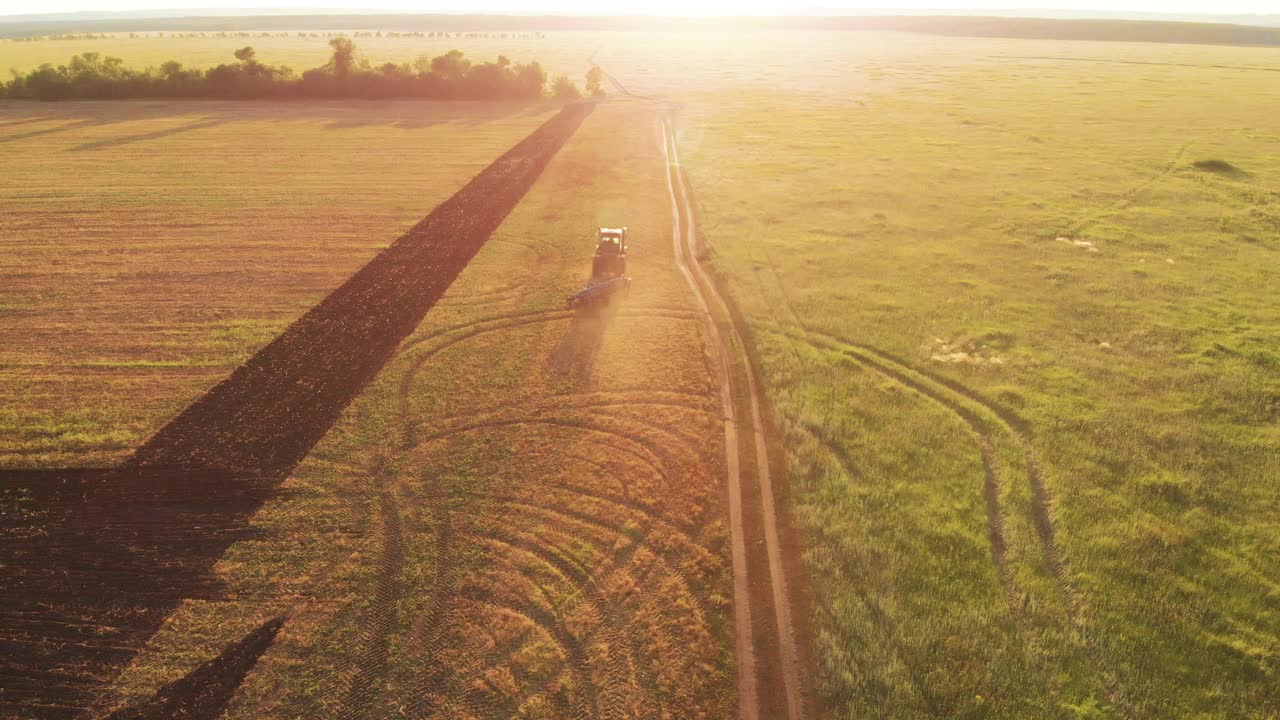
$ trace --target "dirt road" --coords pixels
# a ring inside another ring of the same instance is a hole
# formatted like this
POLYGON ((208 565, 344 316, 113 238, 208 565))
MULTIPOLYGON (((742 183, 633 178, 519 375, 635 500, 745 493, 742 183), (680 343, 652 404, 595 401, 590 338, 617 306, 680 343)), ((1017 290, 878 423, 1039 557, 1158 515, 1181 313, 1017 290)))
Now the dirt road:
POLYGON ((719 369, 720 397, 723 409, 734 575, 735 642, 738 656, 739 717, 748 720, 764 717, 784 717, 796 720, 806 717, 806 702, 801 677, 801 656, 794 621, 772 478, 760 390, 746 352, 747 346, 729 308, 699 259, 693 211, 680 163, 672 120, 663 118, 661 127, 673 215, 673 238, 676 262, 694 294, 707 325, 719 369), (750 444, 754 449, 754 485, 743 476, 739 432, 739 412, 735 405, 745 406, 750 422, 750 444), (765 562, 751 563, 749 555, 761 553, 760 544, 745 516, 744 495, 754 492, 751 504, 759 509, 765 562), (753 598, 752 587, 767 583, 771 602, 766 605, 753 598), (752 617, 772 607, 773 626, 752 617), (777 659, 757 657, 760 644, 775 650, 777 659), (778 695, 786 716, 778 714, 778 695), (758 637, 756 628, 763 628, 767 637, 758 637), (757 577, 762 564, 767 578, 757 577), (743 385, 735 388, 734 375, 743 385))

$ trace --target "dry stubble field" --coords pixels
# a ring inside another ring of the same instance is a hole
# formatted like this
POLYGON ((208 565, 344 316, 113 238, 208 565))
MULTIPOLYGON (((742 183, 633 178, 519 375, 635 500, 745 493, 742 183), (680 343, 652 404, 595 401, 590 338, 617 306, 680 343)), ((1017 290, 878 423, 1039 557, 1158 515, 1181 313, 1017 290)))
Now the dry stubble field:
POLYGON ((173 415, 236 366, 555 110, 549 105, 395 102, 353 106, 337 103, 83 102, 62 104, 9 103, 0 107, 0 172, 6 179, 0 205, 0 391, 0 467, 101 466, 119 460, 173 415))
POLYGON ((733 707, 732 660, 728 637, 727 533, 722 506, 716 414, 697 322, 682 279, 671 264, 669 216, 655 122, 648 110, 613 107, 594 113, 398 354, 254 519, 254 540, 233 545, 215 570, 227 593, 217 600, 187 600, 111 689, 116 703, 148 695, 162 682, 176 679, 268 618, 286 612, 290 619, 229 708, 230 717, 571 717, 725 717, 733 707), (586 279, 594 226, 626 217, 634 234, 633 292, 615 314, 564 311, 562 299, 586 279))

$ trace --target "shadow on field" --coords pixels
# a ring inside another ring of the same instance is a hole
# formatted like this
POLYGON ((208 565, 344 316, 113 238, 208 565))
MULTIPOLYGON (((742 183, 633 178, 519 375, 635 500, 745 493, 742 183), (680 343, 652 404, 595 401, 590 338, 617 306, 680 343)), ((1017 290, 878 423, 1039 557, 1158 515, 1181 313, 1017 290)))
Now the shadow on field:
MULTIPOLYGON (((594 108, 587 102, 567 106, 498 159, 231 374, 158 431, 119 469, 1 471, 0 566, 6 574, 0 596, 0 717, 79 718, 94 710, 98 689, 112 680, 183 598, 217 598, 222 591, 210 571, 229 544, 251 537, 249 520, 391 356, 533 184, 545 166, 594 108)), ((161 691, 144 713, 119 717, 165 717, 164 708, 199 706, 198 699, 219 696, 209 683, 228 674, 204 669, 161 691)))
POLYGON ((494 102, 448 101, 447 112, 439 112, 440 102, 416 102, 405 103, 397 102, 375 113, 359 112, 361 105, 354 106, 354 112, 349 112, 349 116, 330 120, 323 128, 333 130, 383 126, 406 130, 410 130, 446 124, 458 124, 473 126, 513 117, 538 114, 547 111, 548 107, 545 102, 494 102))
POLYGON ((605 305, 580 307, 575 313, 565 334, 559 341, 548 357, 547 368, 552 376, 584 386, 588 381, 603 343, 605 330, 617 314, 619 302, 611 302, 605 305))
MULTIPOLYGON (((67 131, 107 124, 90 119, 85 119, 51 128, 47 128, 16 133, 11 135, 0 136, 0 143, 6 143, 19 141, 67 131)), ((5 123, 5 126, 26 124, 30 122, 66 120, 61 118, 47 118, 41 117, 24 122, 20 121, 5 123)))
POLYGON ((190 123, 179 127, 94 141, 70 148, 77 151, 98 149, 154 139, 231 122, 280 122, 323 123, 323 129, 336 130, 377 127, 411 130, 450 124, 473 126, 515 117, 548 113, 557 107, 547 102, 404 100, 341 101, 331 100, 241 100, 237 101, 187 99, 147 103, 132 101, 71 101, 56 103, 32 101, 12 101, 0 107, 0 145, 90 128, 140 121, 188 119, 190 123), (33 125, 37 123, 59 123, 51 127, 43 127, 5 134, 5 128, 33 125))
POLYGON ((387 361, 534 182, 548 162, 592 110, 591 104, 579 103, 568 106, 516 145, 289 327, 283 333, 161 429, 128 460, 130 466, 213 467, 280 477, 300 462, 348 404, 387 361))
POLYGON ((201 665, 184 677, 162 687, 153 697, 126 707, 107 716, 104 720, 214 720, 218 718, 240 684, 264 651, 268 648, 283 625, 285 618, 279 617, 268 621, 238 641, 228 646, 219 656, 201 665))
POLYGON ((1191 165, 1195 170, 1238 179, 1244 179, 1251 178, 1253 174, 1227 161, 1220 159, 1206 159, 1194 161, 1191 165))
POLYGON ((76 152, 96 150, 111 147, 115 147, 133 143, 167 137, 191 131, 203 129, 227 123, 227 119, 216 119, 212 120, 204 120, 173 128, 131 135, 85 143, 69 149, 76 152))
POLYGON ((183 598, 214 598, 222 592, 208 571, 231 543, 252 537, 247 522, 276 484, 269 479, 208 470, 142 469, 86 469, 0 472, 0 491, 4 497, 0 557, 6 578, 0 593, 0 687, 0 716, 36 718, 75 717, 93 705, 95 688, 124 666, 183 598))

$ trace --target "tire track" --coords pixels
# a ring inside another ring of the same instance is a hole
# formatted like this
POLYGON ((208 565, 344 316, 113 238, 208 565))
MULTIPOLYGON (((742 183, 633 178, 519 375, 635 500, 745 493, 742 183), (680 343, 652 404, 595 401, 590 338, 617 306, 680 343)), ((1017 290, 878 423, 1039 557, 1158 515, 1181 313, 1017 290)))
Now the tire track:
MULTIPOLYGON (((635 686, 637 675, 643 674, 644 665, 636 660, 642 654, 620 630, 633 625, 622 620, 621 606, 604 597, 600 589, 620 573, 627 573, 639 550, 649 550, 654 565, 676 581, 681 591, 701 604, 705 599, 692 591, 689 579, 667 563, 648 541, 653 527, 662 527, 663 520, 653 520, 648 528, 619 551, 605 565, 593 564, 588 569, 553 549, 558 544, 553 538, 519 539, 494 532, 475 537, 483 541, 500 543, 537 558, 553 568, 583 596, 599 621, 588 637, 602 635, 608 647, 608 672, 614 680, 602 684, 602 717, 641 717, 636 705, 639 699, 621 689, 635 686)), ((583 525, 609 537, 618 537, 617 528, 603 520, 575 511, 523 501, 503 500, 502 504, 551 518, 558 524, 553 536, 575 537, 577 533, 562 524, 583 525)), ((635 588, 645 588, 650 574, 647 570, 644 577, 635 577, 635 588)), ((694 619, 704 626, 708 610, 704 607, 694 619)), ((594 542, 594 547, 604 547, 607 543, 594 542)))
MULTIPOLYGON (((999 500, 1004 484, 998 455, 984 424, 979 418, 948 402, 941 395, 928 393, 922 386, 909 383, 909 379, 899 373, 887 375, 894 381, 957 416, 970 433, 980 454, 984 474, 983 493, 992 561, 1012 610, 1014 606, 1015 581, 1007 559, 1007 542, 1005 516, 999 500)), ((775 284, 793 324, 801 330, 804 336, 799 338, 787 333, 793 339, 798 339, 806 345, 815 347, 808 335, 817 334, 796 310, 772 258, 766 253, 765 264, 771 269, 775 284)), ((851 465, 846 457, 835 452, 835 444, 821 437, 814 428, 807 428, 819 444, 838 458, 849 476, 853 477, 851 465)), ((852 357, 862 366, 883 375, 887 374, 883 368, 870 365, 856 357, 852 357)), ((787 327, 774 312, 774 321, 778 328, 787 327)), ((905 368, 910 367, 901 361, 892 364, 905 368)))
MULTIPOLYGON (((451 671, 438 660, 438 649, 445 644, 445 631, 443 619, 447 611, 459 595, 455 564, 451 562, 456 542, 452 513, 449 506, 449 498, 437 478, 426 486, 427 506, 432 516, 435 532, 433 552, 432 591, 423 622, 426 634, 424 642, 429 649, 428 657, 431 664, 420 683, 425 688, 442 687, 451 671)), ((413 717, 428 717, 437 710, 428 701, 428 696, 422 694, 412 705, 413 717)))
MULTIPOLYGON (((487 334, 537 324, 572 319, 575 312, 562 310, 540 310, 512 314, 457 325, 408 341, 402 352, 406 353, 420 345, 447 335, 458 334, 440 343, 414 355, 414 360, 403 373, 400 388, 402 426, 413 425, 411 419, 411 397, 414 380, 432 357, 464 341, 487 334)), ((658 318, 693 319, 687 312, 675 313, 662 310, 649 310, 629 311, 623 310, 618 316, 631 319, 658 318)))
POLYGON ((1145 181, 1124 192, 1121 197, 1097 211, 1081 218, 1058 234, 1069 236, 1074 235, 1091 225, 1131 206, 1142 192, 1152 187, 1172 173, 1177 167, 1187 148, 1192 144, 1188 141, 1179 147, 1173 159, 1160 171, 1145 181))
MULTIPOLYGON (((718 358, 729 481, 730 511, 733 540, 734 596, 737 653, 739 661, 739 715, 742 720, 754 720, 760 716, 757 673, 761 670, 755 656, 751 627, 750 595, 747 583, 747 551, 745 547, 742 488, 732 384, 729 370, 731 359, 740 350, 745 353, 746 345, 725 302, 702 266, 696 250, 693 215, 678 158, 678 150, 670 120, 665 118, 662 122, 663 151, 668 163, 667 180, 673 211, 673 238, 676 262, 697 300, 718 358), (713 302, 726 323, 728 340, 722 337, 710 306, 713 302)), ((791 610, 791 601, 782 559, 771 474, 758 389, 748 357, 743 365, 756 454, 755 463, 764 528, 764 541, 774 612, 774 626, 780 658, 779 678, 788 716, 792 720, 800 720, 807 715, 801 680, 800 655, 791 610)))
POLYGON ((735 655, 737 662, 738 720, 759 720, 757 673, 747 562, 744 532, 743 487, 738 449, 737 423, 730 381, 728 353, 708 304, 691 272, 684 256, 681 227, 681 212, 675 189, 672 142, 668 123, 660 121, 664 157, 668 165, 666 177, 672 208, 672 236, 674 261, 695 297, 711 342, 718 377, 722 412, 730 520, 735 638, 735 655))
MULTIPOLYGON (((674 529, 671 525, 660 520, 651 520, 638 537, 632 537, 628 549, 633 552, 643 549, 649 551, 666 573, 682 587, 698 606, 699 614, 696 618, 700 623, 705 624, 705 619, 711 615, 709 603, 702 592, 703 584, 690 580, 686 574, 668 561, 661 548, 653 544, 651 537, 655 526, 661 529, 674 529)), ((551 516, 557 516, 584 525, 592 527, 595 531, 609 533, 613 538, 626 537, 605 520, 569 510, 558 509, 512 500, 504 500, 504 504, 551 516)), ((677 535, 693 547, 701 547, 677 530, 677 535)))
MULTIPOLYGON (((1045 563, 1050 570, 1061 595, 1066 601, 1069 616, 1093 662, 1104 691, 1111 703, 1126 717, 1134 717, 1132 702, 1123 683, 1104 663, 1095 632, 1089 620, 1090 612, 1084 598, 1073 586, 1057 540, 1057 533, 1052 516, 1052 498, 1039 456, 1024 419, 988 400, 975 391, 950 379, 921 370, 914 371, 982 408, 991 415, 1000 428, 1014 438, 1023 453, 1027 469, 1027 477, 1032 496, 1032 518, 1045 563)), ((911 368, 904 361, 880 350, 866 346, 855 346, 887 363, 893 363, 905 368, 911 368)))
MULTIPOLYGON (((693 539, 692 532, 705 526, 705 519, 693 518, 685 522, 675 519, 669 519, 660 511, 626 495, 617 495, 601 490, 597 485, 583 486, 560 483, 549 486, 545 489, 577 498, 586 498, 599 503, 610 505, 638 514, 648 521, 660 524, 688 539, 692 546, 705 550, 704 546, 693 539)), ((608 473, 612 471, 599 461, 576 454, 556 452, 553 456, 557 459, 568 459, 590 465, 603 472, 608 473)), ((527 451, 523 452, 528 457, 547 456, 552 455, 550 451, 527 451)))
MULTIPOLYGON (((1040 463, 1023 420, 960 383, 915 367, 904 360, 879 349, 813 330, 795 309, 771 257, 767 264, 772 269, 777 289, 799 334, 787 329, 775 314, 776 331, 812 347, 818 347, 811 337, 818 336, 859 364, 892 380, 957 416, 970 429, 980 452, 984 468, 984 493, 992 555, 1005 591, 1006 601, 1017 623, 1026 625, 1017 595, 1017 583, 1007 561, 1004 515, 999 502, 1002 486, 999 460, 989 434, 989 423, 964 407, 962 402, 946 396, 947 391, 970 401, 994 418, 996 428, 1009 434, 1015 439, 1024 456, 1032 498, 1033 522, 1046 566, 1050 569, 1060 594, 1066 600, 1068 616, 1096 667, 1103 668, 1101 654, 1086 621, 1087 611, 1071 586, 1057 546, 1051 515, 1049 492, 1040 463), (912 380, 913 373, 942 387, 940 392, 932 391, 925 382, 912 380)), ((1127 694, 1113 675, 1105 669, 1099 669, 1097 677, 1107 698, 1128 717, 1133 716, 1127 694)), ((1126 194, 1130 199, 1171 171, 1176 165, 1176 160, 1164 172, 1126 194)), ((819 441, 823 447, 835 454, 832 443, 819 441)), ((875 610, 892 626, 892 620, 876 606, 875 610)), ((898 653, 904 652, 896 636, 894 640, 898 653)), ((847 466, 847 459, 840 456, 841 464, 847 466)), ((861 593, 865 604, 870 598, 861 593)))
MULTIPOLYGON (((636 390, 554 395, 492 406, 449 414, 432 414, 431 425, 448 427, 448 423, 460 421, 474 422, 483 417, 508 417, 518 412, 531 416, 539 416, 576 411, 591 411, 649 407, 688 410, 692 412, 710 414, 709 410, 700 403, 692 401, 695 396, 640 389, 636 390)), ((679 436, 682 444, 691 449, 700 450, 696 439, 681 434, 674 429, 645 419, 617 413, 604 413, 608 418, 641 424, 660 432, 679 436)), ((407 410, 402 404, 402 413, 411 414, 411 405, 407 410)), ((409 396, 402 395, 402 403, 410 403, 409 396)), ((420 424, 414 431, 422 429, 420 424)))
POLYGON ((465 432, 512 426, 540 424, 580 430, 614 439, 623 443, 617 450, 628 453, 645 463, 662 479, 664 486, 671 487, 672 468, 665 467, 661 455, 645 444, 621 433, 593 426, 585 421, 570 421, 552 418, 531 417, 503 420, 492 420, 469 423, 438 432, 430 433, 414 439, 415 446, 465 432))
MULTIPOLYGON (((610 688, 633 687, 638 673, 643 674, 644 663, 637 662, 638 655, 633 654, 633 640, 619 629, 628 625, 615 611, 602 609, 611 607, 607 602, 598 599, 593 602, 605 618, 595 630, 606 640, 609 671, 615 679, 598 693, 603 716, 637 717, 630 695, 621 692, 615 699, 610 688)), ((690 439, 637 418, 613 418, 613 424, 622 426, 617 429, 593 426, 552 417, 537 420, 578 431, 611 433, 620 442, 648 449, 654 455, 640 458, 649 461, 648 467, 662 475, 671 472, 662 468, 673 463, 664 450, 673 442, 692 458, 699 452, 690 439), (636 435, 625 429, 628 425, 643 427, 647 433, 657 433, 663 440, 636 435)), ((587 527, 610 538, 620 538, 617 526, 583 511, 570 507, 547 506, 518 500, 502 500, 505 506, 520 508, 556 519, 553 524, 566 538, 578 535, 575 526, 587 527)), ((601 577, 625 570, 629 557, 637 551, 648 546, 653 527, 675 533, 678 544, 701 551, 701 546, 685 533, 664 521, 652 518, 643 523, 645 529, 639 539, 627 545, 626 556, 615 556, 613 569, 601 577)), ((698 601, 697 622, 705 626, 705 619, 711 611, 699 593, 692 592, 692 583, 682 572, 666 563, 663 551, 649 547, 653 560, 677 583, 677 587, 698 601)), ((614 397, 612 393, 589 393, 571 397, 568 405, 548 408, 550 412, 586 409, 603 406, 625 407, 636 403, 614 397)), ((561 575, 584 582, 586 570, 550 549, 540 551, 530 550, 539 553, 543 561, 555 566, 561 575)), ((439 434, 447 436, 479 427, 493 427, 495 422, 477 422, 473 415, 470 422, 450 428, 439 434)), ((691 404, 687 395, 675 394, 672 402, 657 400, 659 404, 671 405, 690 410, 703 410, 695 403, 691 404)), ((519 425, 528 422, 510 418, 510 410, 500 410, 498 425, 519 425)), ((623 502, 642 515, 652 515, 654 511, 624 497, 623 502)), ((528 545, 488 532, 480 536, 513 545, 528 545)), ((596 547, 606 547, 610 544, 596 539, 587 544, 596 547)), ((573 487, 561 490, 571 495, 578 494, 573 487)), ((593 579, 586 590, 591 593, 597 581, 593 579)))
MULTIPOLYGON (((583 567, 563 555, 544 538, 526 539, 491 530, 476 538, 486 542, 498 543, 527 554, 556 570, 597 619, 597 624, 583 637, 584 642, 601 633, 608 638, 615 634, 619 621, 616 607, 600 594, 600 584, 613 574, 624 570, 638 547, 638 541, 626 549, 628 554, 593 572, 591 568, 583 567)), ((595 684, 600 688, 598 716, 617 719, 626 715, 625 709, 618 709, 627 702, 617 694, 621 689, 630 686, 630 673, 619 666, 630 667, 630 658, 617 658, 611 654, 616 642, 608 642, 610 661, 606 664, 604 681, 595 684)))
MULTIPOLYGON (((564 607, 557 607, 550 599, 545 586, 534 577, 521 573, 527 580, 540 588, 549 605, 557 610, 556 615, 530 603, 524 610, 530 617, 537 618, 540 613, 543 617, 542 626, 555 630, 580 683, 588 695, 592 718, 601 718, 600 698, 601 686, 595 681, 591 665, 582 644, 591 638, 590 632, 580 639, 571 632, 557 615, 565 615, 564 607)), ((531 540, 521 540, 492 530, 483 535, 471 535, 475 540, 502 544, 525 553, 554 569, 562 580, 575 590, 575 594, 587 605, 598 619, 604 616, 598 598, 590 589, 594 581, 589 570, 564 557, 551 548, 545 548, 531 540)))
POLYGON ((384 463, 380 461, 375 463, 374 474, 378 486, 379 510, 382 520, 379 535, 381 547, 378 564, 379 570, 365 628, 358 637, 359 646, 352 660, 354 671, 342 700, 334 715, 339 720, 352 720, 373 715, 387 674, 388 653, 390 640, 396 621, 397 606, 401 596, 404 561, 404 548, 401 521, 398 502, 384 463))
MULTIPOLYGON (((565 420, 553 417, 543 418, 473 421, 457 425, 442 431, 414 438, 415 445, 456 435, 463 432, 492 427, 515 426, 538 423, 556 426, 579 433, 588 433, 598 436, 597 440, 629 453, 668 485, 667 478, 672 476, 674 465, 664 451, 663 443, 646 437, 637 438, 607 424, 565 420)), ((623 670, 638 665, 632 657, 619 654, 621 648, 631 647, 615 628, 626 625, 620 618, 610 617, 603 622, 601 631, 609 635, 611 673, 620 678, 625 674, 623 670)), ((607 711, 610 706, 610 692, 597 690, 593 694, 593 708, 599 705, 607 711)), ((434 673, 424 680, 424 685, 437 686, 445 678, 434 673)), ((555 563, 562 573, 572 573, 571 568, 551 558, 544 556, 544 560, 555 563)), ((600 529, 608 532, 611 537, 617 537, 617 529, 600 521, 600 529)), ((538 508, 542 512, 567 517, 567 513, 551 508, 538 508)), ((418 707, 426 715, 441 709, 430 704, 418 707)), ((616 402, 606 399, 593 402, 588 398, 587 405, 616 402)), ((633 553, 641 547, 642 543, 632 543, 628 552, 633 553)), ((612 684, 631 685, 631 679, 620 679, 612 684)), ((439 627, 439 619, 427 621, 426 625, 439 627)), ((682 397, 677 405, 688 410, 687 404, 682 397)), ((437 647, 443 642, 442 638, 430 644, 437 647)), ((683 440, 678 436, 671 436, 668 440, 683 440)), ((575 575, 579 577, 585 570, 580 568, 575 575)), ((633 419, 621 423, 639 424, 633 419)), ((601 546, 605 543, 596 542, 592 545, 601 546)), ((689 587, 686 578, 682 586, 689 587)), ((694 452, 690 446, 687 452, 694 452)))
MULTIPOLYGON (((539 309, 501 313, 443 327, 422 333, 416 333, 405 340, 401 347, 401 354, 405 354, 409 350, 431 340, 456 332, 471 329, 477 326, 522 319, 536 316, 559 317, 572 317, 575 311, 566 310, 562 308, 543 308, 539 309)), ((655 306, 637 306, 624 308, 617 314, 622 317, 678 317, 684 319, 696 319, 696 315, 686 308, 655 306)))
MULTIPOLYGON (((523 615, 536 625, 555 643, 565 659, 575 683, 584 697, 589 710, 585 712, 580 708, 573 708, 563 717, 580 718, 599 718, 598 690, 592 681, 585 653, 579 641, 549 612, 533 604, 523 605, 508 600, 485 597, 476 588, 467 588, 462 595, 472 603, 523 615)), ((428 717, 428 714, 417 712, 414 717, 428 717)), ((546 595, 545 589, 535 581, 536 586, 546 595)))
MULTIPOLYGON (((957 417, 965 426, 979 451, 984 474, 982 490, 988 527, 988 537, 993 564, 1009 598, 1014 582, 1007 560, 1007 545, 1004 514, 999 502, 1003 485, 1000 461, 985 424, 977 415, 960 405, 949 401, 944 395, 921 383, 914 381, 905 373, 891 367, 885 367, 865 362, 859 356, 850 356, 859 364, 892 380, 957 417)), ((783 332, 788 337, 813 344, 803 337, 783 332)), ((805 333, 813 332, 806 329, 805 333)))
MULTIPOLYGON (((1074 589, 1057 543, 1056 532, 1052 518, 1052 500, 1040 461, 1022 419, 956 382, 917 368, 881 350, 807 328, 792 311, 800 332, 776 326, 773 331, 812 345, 823 343, 827 349, 836 351, 934 402, 957 417, 975 432, 983 456, 984 472, 998 471, 999 462, 990 439, 990 429, 995 428, 1013 439, 1023 454, 1031 496, 1032 524, 1035 530, 1042 560, 1051 573, 1069 618, 1093 664, 1099 682, 1110 703, 1126 717, 1133 717, 1132 705, 1121 681, 1105 666, 1095 633, 1088 619, 1088 610, 1081 595, 1074 589), (966 408, 966 402, 979 409, 966 408)), ((995 507, 1000 518, 1000 529, 1003 536, 1003 512, 998 509, 999 474, 994 481, 997 492, 986 500, 990 520, 991 509, 995 507)), ((984 496, 988 491, 989 482, 984 484, 984 496)), ((1014 588, 1006 585, 1007 594, 1014 588)))

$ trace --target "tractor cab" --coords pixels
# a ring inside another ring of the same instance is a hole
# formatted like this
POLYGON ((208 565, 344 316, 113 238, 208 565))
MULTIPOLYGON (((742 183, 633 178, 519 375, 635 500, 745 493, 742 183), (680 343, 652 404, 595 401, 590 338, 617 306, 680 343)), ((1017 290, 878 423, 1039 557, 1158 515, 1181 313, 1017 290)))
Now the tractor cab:
POLYGON ((626 238, 627 228, 600 228, 598 234, 597 254, 603 253, 612 254, 625 254, 626 250, 626 238))
POLYGON ((627 228, 602 228, 598 230, 597 245, 593 262, 593 279, 600 280, 625 275, 626 267, 627 237, 627 228))

